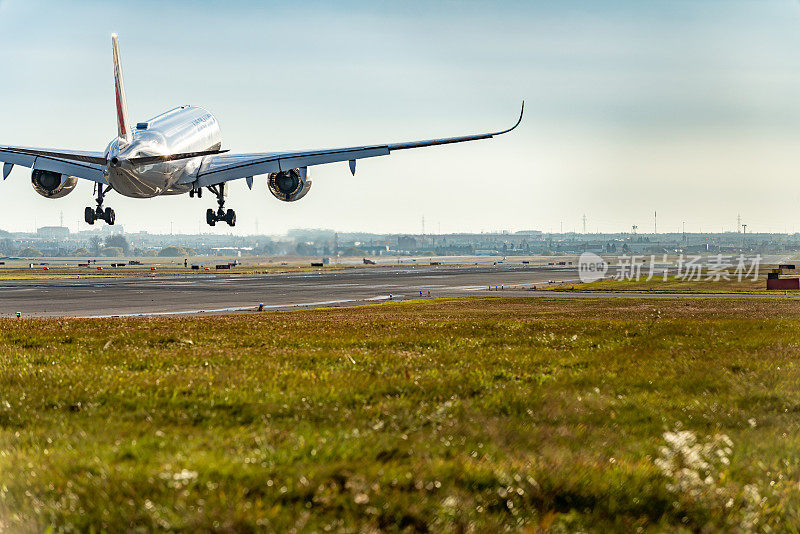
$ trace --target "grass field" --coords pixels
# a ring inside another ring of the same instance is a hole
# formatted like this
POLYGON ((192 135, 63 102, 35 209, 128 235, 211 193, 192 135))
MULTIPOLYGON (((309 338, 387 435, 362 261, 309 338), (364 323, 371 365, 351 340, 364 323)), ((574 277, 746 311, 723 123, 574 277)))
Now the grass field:
MULTIPOLYGON (((332 262, 320 267, 310 265, 322 261, 322 257, 280 256, 245 256, 193 256, 188 258, 178 257, 139 256, 111 257, 96 256, 86 257, 38 257, 34 258, 10 257, 0 258, 0 281, 6 280, 98 278, 138 278, 168 276, 193 276, 213 274, 275 274, 296 272, 386 268, 397 269, 409 269, 435 266, 443 269, 457 267, 493 266, 499 263, 521 267, 543 266, 554 258, 542 256, 518 256, 508 259, 495 256, 404 256, 356 257, 344 256, 334 257, 332 262), (215 265, 235 262, 240 262, 230 270, 216 270, 215 265), (197 271, 183 266, 184 259, 188 259, 188 265, 197 264, 202 267, 197 271), (363 259, 371 259, 376 264, 362 264, 363 259), (139 261, 141 265, 127 265, 129 260, 139 261), (111 264, 123 264, 119 267, 112 267, 111 264), (90 262, 91 266, 79 266, 90 262)), ((573 257, 559 256, 558 260, 578 261, 573 257)))
MULTIPOLYGON (((638 280, 633 279, 627 280, 604 280, 583 284, 565 284, 553 286, 541 286, 540 289, 559 291, 594 292, 643 292, 676 293, 783 293, 783 290, 766 291, 766 275, 761 275, 754 281, 752 277, 739 281, 734 277, 728 280, 709 280, 705 274, 699 279, 684 279, 671 276, 665 281, 661 276, 648 281, 644 277, 638 280)), ((799 291, 789 291, 790 295, 799 291)))
POLYGON ((800 307, 783 300, 687 300, 485 299, 389 303, 368 307, 197 318, 94 320, 2 320, 0 326, 0 531, 152 531, 498 531, 747 531, 800 529, 800 357, 800 307))
MULTIPOLYGON (((276 260, 267 260, 260 258, 245 257, 242 262, 230 269, 218 270, 215 265, 229 263, 240 259, 231 257, 193 257, 188 265, 197 264, 202 267, 196 270, 184 266, 182 258, 163 258, 145 257, 140 259, 142 265, 124 265, 112 268, 111 263, 127 263, 127 258, 92 258, 97 261, 89 266, 79 266, 77 264, 87 262, 87 258, 41 258, 34 260, 15 260, 0 266, 0 280, 59 279, 94 278, 137 278, 171 276, 181 276, 192 277, 214 274, 234 275, 241 274, 276 274, 298 272, 334 271, 360 269, 411 269, 431 266, 430 261, 422 258, 416 259, 400 258, 401 262, 387 261, 376 264, 364 265, 359 258, 344 258, 339 261, 322 266, 311 266, 311 262, 317 263, 320 258, 290 258, 280 257, 276 260)), ((464 262, 457 260, 435 261, 436 266, 444 269, 454 267, 473 266, 475 262, 464 262)))
POLYGON ((257 264, 245 264, 222 270, 216 270, 216 264, 227 264, 229 260, 210 260, 202 262, 203 268, 196 270, 183 266, 183 263, 116 267, 112 267, 106 258, 106 262, 88 267, 80 267, 73 265, 34 266, 32 269, 26 266, 6 267, 0 267, 0 280, 57 279, 96 278, 137 278, 171 276, 184 276, 188 277, 205 276, 212 274, 234 275, 241 274, 273 274, 328 270, 344 270, 362 268, 356 265, 344 265, 338 266, 330 265, 323 267, 312 267, 307 263, 303 265, 257 264))

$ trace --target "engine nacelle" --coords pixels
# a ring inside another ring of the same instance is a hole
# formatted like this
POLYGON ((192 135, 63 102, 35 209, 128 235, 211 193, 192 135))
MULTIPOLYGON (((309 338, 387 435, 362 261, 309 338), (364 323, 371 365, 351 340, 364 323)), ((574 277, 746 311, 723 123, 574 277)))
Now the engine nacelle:
POLYGON ((308 172, 307 167, 302 167, 268 175, 268 188, 273 195, 280 200, 287 202, 297 201, 305 196, 311 188, 312 182, 308 177, 308 172))
POLYGON ((50 171, 35 169, 32 173, 31 181, 34 189, 37 193, 44 197, 54 199, 61 198, 73 191, 77 184, 78 180, 77 178, 50 171))

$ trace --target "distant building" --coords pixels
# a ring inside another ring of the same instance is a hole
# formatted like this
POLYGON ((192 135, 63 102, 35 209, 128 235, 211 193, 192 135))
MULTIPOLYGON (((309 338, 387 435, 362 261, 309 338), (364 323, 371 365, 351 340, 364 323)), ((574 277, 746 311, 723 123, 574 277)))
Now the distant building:
POLYGON ((213 255, 220 256, 234 256, 241 257, 243 251, 247 253, 251 253, 254 247, 215 247, 211 249, 213 251, 213 255))
POLYGON ((386 254, 389 250, 389 245, 363 245, 359 247, 367 254, 372 255, 381 255, 386 254))
POLYGON ((410 236, 398 236, 398 250, 412 250, 416 249, 418 245, 417 241, 414 237, 410 236))
POLYGON ((521 235, 538 236, 542 236, 542 231, 536 230, 521 230, 523 231, 518 231, 514 233, 517 235, 521 235))
POLYGON ((62 239, 69 238, 70 234, 70 230, 66 227, 60 226, 49 226, 47 227, 42 227, 37 229, 37 236, 43 239, 62 239))

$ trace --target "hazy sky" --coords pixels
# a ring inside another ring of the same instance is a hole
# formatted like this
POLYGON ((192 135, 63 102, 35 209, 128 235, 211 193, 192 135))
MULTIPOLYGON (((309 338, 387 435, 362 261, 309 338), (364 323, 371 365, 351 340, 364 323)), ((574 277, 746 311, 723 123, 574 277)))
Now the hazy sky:
MULTIPOLYGON (((519 130, 494 140, 410 151, 359 162, 355 178, 344 163, 312 168, 312 192, 297 203, 282 203, 268 194, 263 176, 250 192, 243 181, 232 184, 228 205, 238 211, 237 233, 277 233, 296 226, 419 233, 423 215, 430 232, 517 230, 582 230, 581 216, 586 213, 589 231, 624 231, 636 223, 641 231, 653 231, 653 212, 657 210, 659 231, 676 231, 685 220, 687 231, 735 229, 737 212, 753 231, 800 231, 800 2, 794 0, 656 1, 358 2, 127 2, 0 0, 0 143, 102 151, 115 132, 110 33, 119 32, 130 115, 137 122, 183 103, 204 106, 221 122, 224 148, 244 152, 333 147, 441 137, 505 128, 514 122, 521 99, 526 99, 526 117, 519 130)), ((17 168, 0 188, 0 229, 25 230, 58 223, 60 211, 73 231, 83 227, 83 207, 93 205, 88 181, 63 200, 46 200, 31 190, 29 169, 17 168)), ((211 229, 204 224, 205 209, 214 206, 213 196, 131 200, 112 193, 106 199, 127 231, 175 232, 229 232, 227 225, 211 229)))

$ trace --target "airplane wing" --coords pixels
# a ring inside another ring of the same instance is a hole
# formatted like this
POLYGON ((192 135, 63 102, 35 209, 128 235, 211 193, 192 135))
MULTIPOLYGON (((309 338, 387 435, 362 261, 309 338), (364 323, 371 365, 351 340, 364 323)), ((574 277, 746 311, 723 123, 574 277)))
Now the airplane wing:
POLYGON ((4 146, 0 145, 0 162, 4 163, 3 168, 3 179, 7 178, 14 165, 55 172, 100 183, 106 183, 103 173, 103 169, 106 165, 106 160, 103 153, 99 152, 71 151, 22 147, 4 146))
POLYGON ((505 130, 487 133, 447 138, 410 142, 332 149, 301 151, 246 154, 224 154, 207 156, 202 163, 196 177, 188 178, 186 183, 194 183, 198 188, 210 186, 241 178, 249 179, 248 184, 252 183, 252 176, 285 171, 292 169, 349 160, 351 173, 355 174, 356 160, 365 158, 388 155, 395 151, 408 149, 486 139, 512 131, 520 124, 524 111, 524 101, 519 118, 515 125, 505 130))

